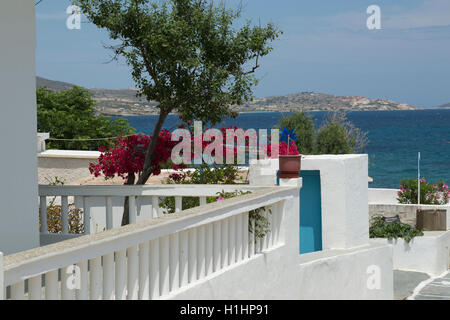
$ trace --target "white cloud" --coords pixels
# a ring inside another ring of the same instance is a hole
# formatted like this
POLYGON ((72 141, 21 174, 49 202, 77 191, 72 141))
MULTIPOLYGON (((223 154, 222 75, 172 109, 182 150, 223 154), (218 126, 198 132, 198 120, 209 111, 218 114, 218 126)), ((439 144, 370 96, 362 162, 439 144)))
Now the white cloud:
POLYGON ((384 24, 386 28, 397 28, 401 29, 422 28, 450 26, 450 1, 446 0, 424 0, 420 5, 413 9, 406 10, 392 15, 386 14, 384 18, 384 24))

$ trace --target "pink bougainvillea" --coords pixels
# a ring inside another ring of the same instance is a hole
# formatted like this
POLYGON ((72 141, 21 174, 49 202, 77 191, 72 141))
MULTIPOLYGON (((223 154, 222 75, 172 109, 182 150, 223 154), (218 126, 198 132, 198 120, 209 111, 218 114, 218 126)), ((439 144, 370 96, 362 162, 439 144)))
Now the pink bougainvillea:
MULTIPOLYGON (((103 175, 107 178, 112 178, 116 175, 126 180, 133 174, 139 174, 143 169, 147 150, 152 138, 146 135, 132 135, 116 141, 115 146, 107 149, 103 147, 99 149, 101 153, 97 163, 90 163, 89 171, 96 177, 103 175)), ((161 172, 161 165, 169 162, 171 155, 172 148, 178 143, 171 141, 171 133, 167 130, 162 130, 159 135, 158 139, 158 143, 155 149, 155 156, 152 164, 153 168, 152 175, 159 175, 161 172)), ((172 165, 173 169, 178 169, 176 165, 172 165)))

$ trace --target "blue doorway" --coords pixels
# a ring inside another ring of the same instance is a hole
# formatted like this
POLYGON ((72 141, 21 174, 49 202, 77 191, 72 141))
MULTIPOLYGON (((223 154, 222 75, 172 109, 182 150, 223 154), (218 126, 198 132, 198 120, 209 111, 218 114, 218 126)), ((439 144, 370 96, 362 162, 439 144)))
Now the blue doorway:
POLYGON ((315 171, 301 171, 300 175, 303 179, 303 185, 300 194, 300 252, 301 254, 319 251, 322 250, 322 220, 321 197, 321 192, 320 171, 313 170, 315 171))
POLYGON ((299 236, 300 246, 300 254, 310 253, 322 250, 322 219, 321 196, 321 190, 320 171, 316 170, 302 170, 299 177, 303 178, 303 185, 300 191, 300 232, 299 236))

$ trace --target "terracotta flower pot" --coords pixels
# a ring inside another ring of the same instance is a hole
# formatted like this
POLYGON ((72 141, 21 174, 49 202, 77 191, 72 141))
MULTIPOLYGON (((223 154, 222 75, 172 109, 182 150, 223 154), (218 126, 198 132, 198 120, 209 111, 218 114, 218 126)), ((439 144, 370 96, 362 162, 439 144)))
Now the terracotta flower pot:
POLYGON ((301 155, 279 155, 279 178, 298 178, 300 173, 301 167, 301 155))

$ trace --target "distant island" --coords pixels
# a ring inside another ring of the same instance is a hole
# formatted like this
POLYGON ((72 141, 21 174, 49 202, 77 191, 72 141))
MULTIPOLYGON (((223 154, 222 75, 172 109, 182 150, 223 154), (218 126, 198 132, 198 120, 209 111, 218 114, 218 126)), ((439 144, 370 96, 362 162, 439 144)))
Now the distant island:
MULTIPOLYGON (((252 101, 239 106, 233 106, 232 110, 240 113, 245 112, 288 112, 292 110, 305 111, 331 111, 335 110, 352 111, 405 110, 416 110, 423 109, 418 107, 382 99, 370 99, 365 97, 353 96, 336 96, 327 94, 310 92, 303 92, 282 96, 277 96, 262 98, 256 98, 252 101)), ((153 115, 158 114, 157 103, 147 101, 143 98, 135 97, 138 92, 136 89, 122 89, 118 90, 104 89, 87 89, 93 94, 93 98, 98 102, 96 108, 99 113, 110 116, 116 116, 153 115)), ((37 86, 45 86, 52 90, 67 90, 73 87, 73 84, 37 77, 36 82, 37 86)), ((435 108, 450 109, 450 103, 435 108)))

